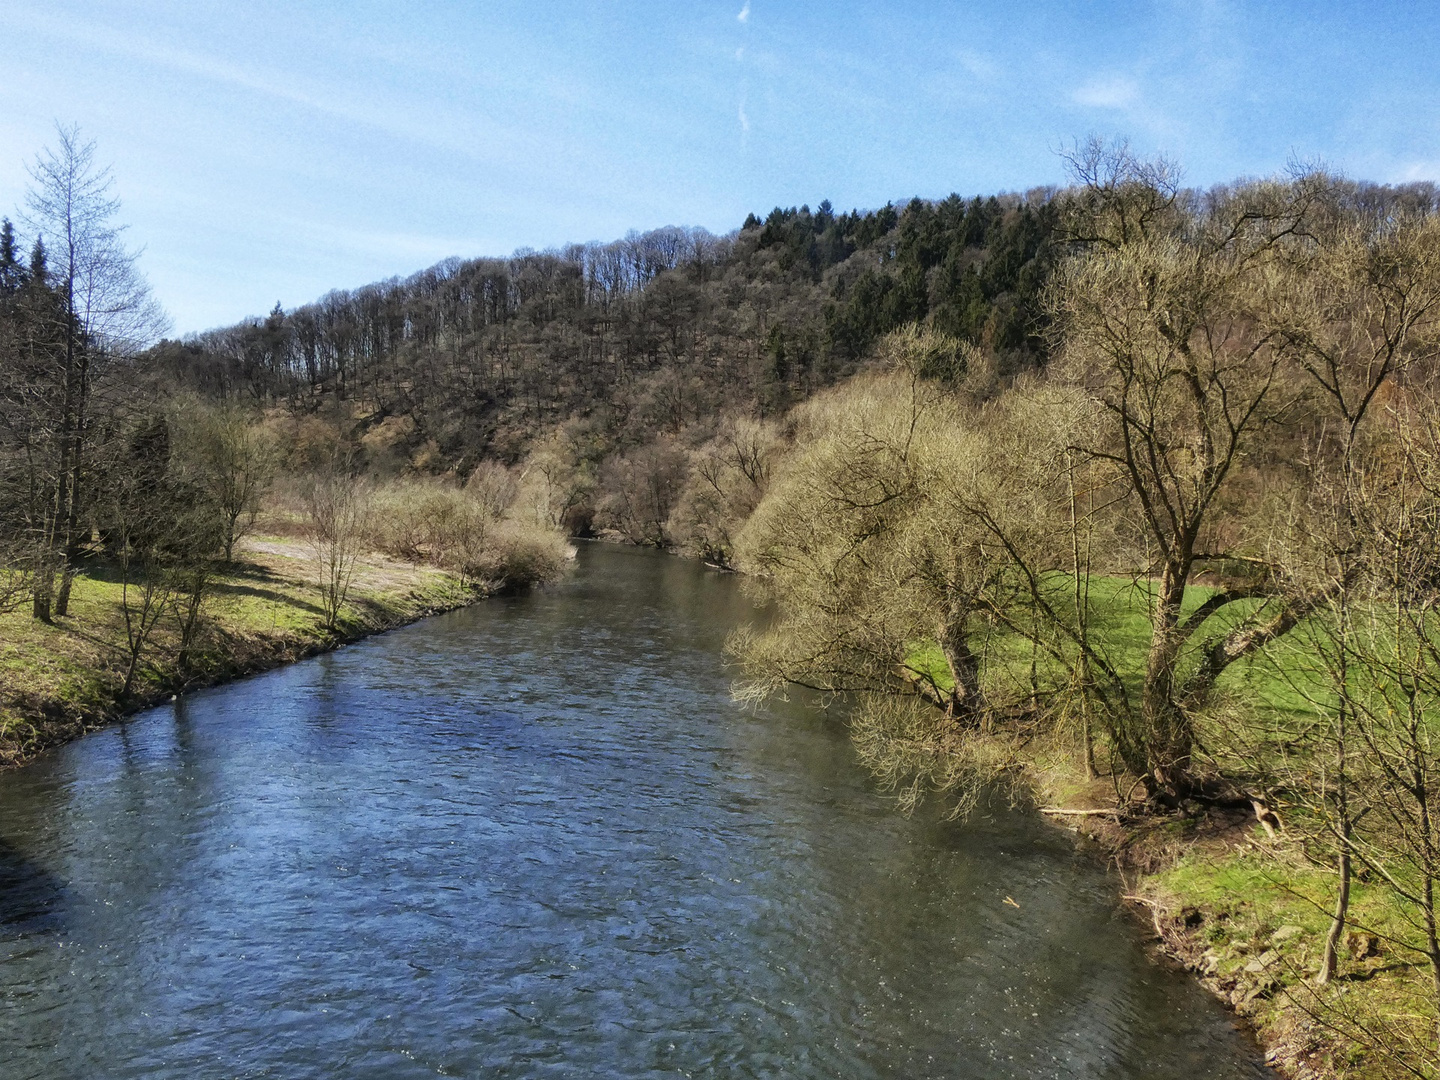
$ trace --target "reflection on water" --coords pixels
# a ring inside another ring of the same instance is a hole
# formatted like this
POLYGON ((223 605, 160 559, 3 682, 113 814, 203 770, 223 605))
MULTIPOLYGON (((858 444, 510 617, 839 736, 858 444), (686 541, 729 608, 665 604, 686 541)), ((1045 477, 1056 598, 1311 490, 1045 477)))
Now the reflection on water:
POLYGON ((1218 1008, 1191 983, 1150 966, 1114 902, 1115 884, 1073 851, 1065 838, 1021 815, 996 812, 963 825, 900 817, 865 785, 842 732, 798 705, 753 716, 730 703, 720 649, 727 630, 752 614, 733 579, 654 553, 587 545, 575 580, 542 595, 493 601, 229 687, 203 692, 86 739, 0 781, 0 1077, 950 1077, 1236 1078, 1266 1076, 1218 1008))

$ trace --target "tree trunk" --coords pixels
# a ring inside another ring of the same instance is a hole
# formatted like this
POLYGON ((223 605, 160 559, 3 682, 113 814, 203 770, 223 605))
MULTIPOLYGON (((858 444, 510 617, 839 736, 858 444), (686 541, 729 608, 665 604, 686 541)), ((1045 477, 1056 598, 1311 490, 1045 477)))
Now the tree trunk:
POLYGON ((71 346, 75 353, 72 365, 79 382, 74 397, 74 421, 71 439, 69 496, 66 505, 61 508, 64 515, 64 557, 60 588, 56 600, 56 615, 67 616, 71 587, 79 554, 80 530, 79 525, 83 476, 83 452, 86 435, 89 389, 89 356, 87 348, 71 346))
POLYGON ((969 609, 953 605, 938 629, 937 637, 952 680, 952 688, 946 706, 946 717, 970 724, 977 722, 984 710, 984 700, 979 681, 979 661, 969 646, 964 624, 969 609))
MULTIPOLYGON (((1427 878, 1423 891, 1425 908, 1426 950, 1431 969, 1432 985, 1434 1000, 1440 1003, 1440 940, 1437 935, 1433 890, 1433 879, 1427 878)), ((1440 1051, 1440 1019, 1437 1019, 1436 1036, 1436 1049, 1440 1051)))
POLYGON ((1079 667, 1079 700, 1080 704, 1085 778, 1092 781, 1098 777, 1094 757, 1094 738, 1090 714, 1089 686, 1088 597, 1088 576, 1090 571, 1089 542, 1087 537, 1085 560, 1082 567, 1078 510, 1073 461, 1070 452, 1066 451, 1067 466, 1072 567, 1076 624, 1080 644, 1079 667))
POLYGON ((1184 639, 1178 628, 1188 574, 1186 568, 1172 562, 1165 566, 1158 586, 1152 622, 1153 629, 1142 696, 1142 716, 1146 761, 1146 784, 1152 793, 1177 798, 1187 793, 1190 783, 1190 760, 1193 741, 1189 717, 1176 697, 1176 669, 1184 639))
POLYGON ((1352 821, 1349 812, 1349 780, 1348 759, 1349 714, 1348 637, 1348 606, 1343 608, 1339 626, 1338 670, 1336 674, 1340 697, 1337 712, 1336 740, 1337 744, 1337 764, 1336 773, 1337 793, 1335 807, 1337 815, 1340 846, 1338 861, 1339 879, 1335 909, 1326 939, 1320 968, 1316 980, 1319 985, 1327 985, 1336 975, 1339 943, 1348 918, 1352 870, 1351 849, 1352 821))
MULTIPOLYGON (((55 598, 55 614, 64 616, 68 609, 68 560, 64 559, 71 542, 70 528, 71 510, 74 503, 73 479, 77 471, 77 392, 76 366, 77 354, 75 328, 74 289, 74 244, 72 240, 69 250, 68 275, 65 285, 65 317, 66 323, 63 397, 60 448, 61 458, 58 469, 54 528, 48 541, 53 548, 57 539, 62 538, 62 573, 61 594, 55 598)), ((49 586, 53 591, 53 577, 49 586)))
POLYGON ((1082 687, 1081 696, 1083 755, 1086 780, 1095 780, 1098 776, 1098 771, 1095 763, 1094 744, 1094 737, 1090 715, 1088 693, 1082 687))
MULTIPOLYGON (((1348 848, 1343 847, 1338 859, 1339 881, 1336 904, 1330 927, 1326 937, 1322 959, 1316 980, 1318 985, 1327 985, 1336 975, 1339 943, 1347 921, 1351 882, 1351 858, 1348 848)), ((1344 831, 1348 842, 1348 826, 1344 831)))
POLYGON ((68 544, 62 562, 62 568, 59 588, 56 594, 55 605, 55 615, 62 617, 68 615, 68 603, 75 571, 75 560, 77 553, 72 551, 73 546, 68 544))
POLYGON ((192 646, 196 629, 199 625, 205 592, 208 581, 208 572, 202 568, 191 571, 190 587, 185 603, 185 608, 181 623, 180 645, 177 660, 177 667, 183 677, 189 674, 192 646))
MULTIPOLYGON (((1410 732, 1410 749, 1415 766, 1414 771, 1415 795, 1418 808, 1421 855, 1420 863, 1423 876, 1421 903, 1427 956, 1430 962, 1434 1004, 1440 1005, 1440 930, 1437 925, 1434 885, 1440 865, 1434 845, 1434 833, 1424 767, 1424 750, 1418 736, 1418 726, 1412 724, 1410 732)), ((1440 1051, 1440 1018, 1437 1018, 1435 1050, 1440 1051)))
POLYGON ((32 614, 35 619, 47 623, 52 621, 52 603, 54 588, 54 574, 53 555, 48 537, 43 539, 37 553, 35 574, 32 589, 32 614))

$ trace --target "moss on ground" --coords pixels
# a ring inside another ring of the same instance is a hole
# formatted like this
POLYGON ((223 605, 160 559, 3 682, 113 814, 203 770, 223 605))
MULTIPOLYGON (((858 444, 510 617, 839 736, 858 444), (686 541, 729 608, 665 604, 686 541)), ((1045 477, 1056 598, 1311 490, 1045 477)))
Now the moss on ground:
POLYGON ((145 650, 131 694, 121 700, 127 654, 120 578, 104 563, 92 562, 75 578, 68 615, 49 625, 33 620, 26 609, 0 614, 0 765, 16 765, 50 747, 187 686, 211 683, 282 663, 473 600, 477 594, 450 573, 370 555, 359 564, 338 628, 325 629, 311 558, 304 544, 290 537, 264 536, 245 542, 231 566, 217 576, 205 601, 203 622, 186 671, 179 668, 180 622, 171 612, 159 622, 145 650))

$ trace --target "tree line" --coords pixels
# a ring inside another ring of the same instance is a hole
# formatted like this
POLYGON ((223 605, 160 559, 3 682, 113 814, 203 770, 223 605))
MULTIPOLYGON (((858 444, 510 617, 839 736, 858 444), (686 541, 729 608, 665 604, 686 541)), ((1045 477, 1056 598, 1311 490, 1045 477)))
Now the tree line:
POLYGON ((97 164, 93 144, 83 143, 74 129, 60 129, 58 147, 41 155, 34 164, 26 214, 35 236, 27 259, 22 258, 11 221, 0 223, 0 419, 6 443, 0 482, 3 486, 10 590, 26 582, 37 619, 66 614, 76 566, 87 535, 105 461, 98 449, 114 442, 116 434, 107 421, 110 406, 136 353, 164 328, 164 318, 136 267, 136 255, 124 246, 110 172, 97 164))
POLYGON ((912 203, 905 207, 836 215, 828 205, 776 211, 726 237, 678 227, 549 252, 520 251, 508 259, 449 260, 410 277, 328 295, 317 302, 156 347, 146 361, 171 379, 213 396, 244 399, 312 414, 338 405, 363 429, 404 422, 406 436, 395 449, 409 458, 432 444, 439 459, 463 469, 488 456, 516 463, 536 438, 566 419, 585 418, 609 451, 628 449, 730 410, 777 417, 796 401, 856 370, 878 338, 910 321, 935 317, 951 332, 985 346, 1005 371, 1031 366, 1042 351, 1043 317, 1037 300, 1047 265, 1052 219, 1041 191, 1030 196, 912 203))

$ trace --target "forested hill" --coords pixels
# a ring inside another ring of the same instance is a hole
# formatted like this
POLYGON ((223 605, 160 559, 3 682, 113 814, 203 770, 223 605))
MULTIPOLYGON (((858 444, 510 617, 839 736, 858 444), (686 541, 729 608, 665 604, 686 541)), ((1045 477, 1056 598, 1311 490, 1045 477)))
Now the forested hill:
POLYGON ((722 413, 777 415, 808 394, 853 372, 879 337, 907 323, 923 322, 977 345, 994 380, 1043 360, 1045 326, 1039 297, 1053 259, 1054 210, 1049 189, 1029 194, 925 202, 836 215, 829 203, 750 216, 737 232, 721 238, 700 229, 665 228, 619 240, 496 259, 448 260, 410 277, 328 294, 314 303, 156 347, 147 355, 156 372, 205 392, 345 419, 357 447, 384 445, 391 459, 435 471, 466 471, 484 456, 517 461, 536 436, 570 419, 585 425, 597 457, 685 431, 700 435, 722 413), (365 439, 382 426, 387 437, 365 439))

